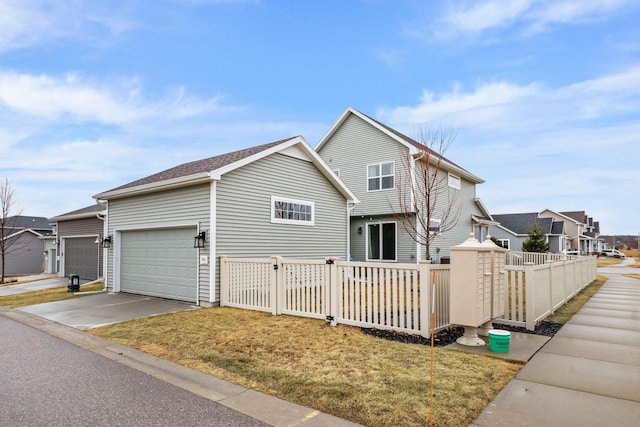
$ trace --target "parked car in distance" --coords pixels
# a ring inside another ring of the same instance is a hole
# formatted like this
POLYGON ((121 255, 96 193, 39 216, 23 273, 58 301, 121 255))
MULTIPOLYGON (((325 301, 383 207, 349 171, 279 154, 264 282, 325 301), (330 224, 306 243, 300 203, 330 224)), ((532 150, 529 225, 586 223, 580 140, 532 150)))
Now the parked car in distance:
POLYGON ((621 252, 616 249, 606 249, 601 252, 600 256, 609 256, 617 258, 625 258, 626 256, 625 254, 621 252))

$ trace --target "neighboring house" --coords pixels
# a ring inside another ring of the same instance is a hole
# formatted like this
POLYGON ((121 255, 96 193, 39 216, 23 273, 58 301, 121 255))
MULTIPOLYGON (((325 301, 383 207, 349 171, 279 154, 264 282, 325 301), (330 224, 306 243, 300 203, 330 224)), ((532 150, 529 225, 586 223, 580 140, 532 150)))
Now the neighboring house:
POLYGON ((347 209, 358 200, 335 175, 301 136, 279 141, 181 165, 98 194, 94 198, 107 202, 108 211, 105 238, 108 243, 105 280, 109 290, 162 297, 191 302, 205 307, 219 304, 219 256, 242 257, 265 257, 275 255, 298 258, 348 257, 348 232, 347 209))
POLYGON ((575 211, 557 212, 547 209, 539 213, 539 217, 552 218, 557 221, 563 221, 565 224, 565 232, 567 236, 567 250, 574 251, 582 255, 600 252, 604 244, 599 237, 599 223, 598 226, 598 235, 596 235, 596 228, 592 220, 586 215, 584 211, 575 211))
POLYGON ((49 249, 48 260, 56 259, 56 254, 59 254, 59 276, 64 277, 76 273, 81 279, 94 280, 102 277, 103 253, 100 247, 100 238, 103 234, 104 228, 104 217, 106 213, 106 203, 98 203, 93 205, 69 212, 50 218, 50 222, 56 224, 58 246, 49 249))
POLYGON ((316 146, 316 150, 361 202, 350 211, 351 232, 350 237, 351 259, 361 261, 406 262, 416 263, 420 260, 431 259, 437 262, 449 257, 449 248, 466 240, 473 231, 479 240, 485 240, 489 225, 495 223, 476 194, 476 185, 485 181, 445 158, 441 158, 440 176, 447 184, 436 212, 431 217, 430 231, 437 234, 430 246, 430 254, 426 253, 425 248, 416 242, 395 215, 403 210, 413 214, 411 221, 417 224, 413 205, 401 202, 413 197, 408 189, 425 167, 424 152, 431 152, 431 160, 436 159, 437 154, 430 151, 428 147, 352 108, 348 108, 316 146), (446 207, 446 197, 455 200, 453 210, 459 213, 457 225, 444 233, 439 233, 440 217, 446 207))
POLYGON ((584 239, 586 247, 586 253, 601 253, 604 246, 604 242, 600 237, 599 223, 585 213, 585 211, 567 211, 565 212, 560 212, 560 214, 564 215, 584 224, 584 239))
POLYGON ((564 221, 557 221, 552 218, 543 218, 539 217, 537 212, 531 213, 501 214, 493 214, 492 218, 500 224, 490 225, 489 231, 490 235, 497 239, 503 247, 515 251, 521 251, 523 243, 529 238, 528 234, 532 227, 536 224, 544 230, 549 244, 549 252, 554 253, 561 253, 566 250, 566 236, 564 232, 564 221))
POLYGON ((13 216, 5 218, 4 238, 6 247, 5 258, 5 274, 23 274, 42 273, 45 269, 45 259, 44 250, 45 244, 42 238, 51 235, 52 229, 46 218, 42 217, 26 216, 13 216))

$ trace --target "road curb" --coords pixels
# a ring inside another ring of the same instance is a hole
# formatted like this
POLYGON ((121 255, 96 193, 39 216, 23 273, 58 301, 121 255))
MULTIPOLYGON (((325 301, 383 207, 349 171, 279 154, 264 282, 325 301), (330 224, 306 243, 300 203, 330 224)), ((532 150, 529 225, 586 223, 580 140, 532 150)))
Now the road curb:
POLYGON ((209 375, 108 340, 88 334, 77 329, 27 313, 0 306, 0 315, 46 333, 67 342, 142 372, 256 419, 274 426, 318 426, 337 427, 358 426, 358 424, 259 392, 245 388, 209 375))

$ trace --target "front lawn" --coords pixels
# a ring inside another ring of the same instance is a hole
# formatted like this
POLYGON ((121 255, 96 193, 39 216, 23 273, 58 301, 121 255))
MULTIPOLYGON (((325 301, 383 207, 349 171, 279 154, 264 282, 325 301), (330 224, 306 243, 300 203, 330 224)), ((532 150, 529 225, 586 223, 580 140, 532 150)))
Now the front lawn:
MULTIPOLYGON (((0 297, 0 305, 3 306, 13 308, 25 306, 74 298, 74 293, 70 292, 67 292, 67 286, 63 287, 53 288, 34 291, 18 294, 0 297)), ((78 297, 84 292, 93 292, 102 290, 104 287, 104 283, 98 282, 93 284, 80 287, 80 293, 76 293, 78 297)))
MULTIPOLYGON (((429 418, 430 350, 428 346, 388 341, 365 334, 355 327, 343 326, 329 327, 324 321, 228 308, 211 308, 134 320, 129 322, 93 329, 88 332, 249 388, 369 426, 427 426, 429 418)), ((523 365, 498 359, 440 348, 435 348, 434 414, 436 426, 468 426, 515 374, 523 365)))

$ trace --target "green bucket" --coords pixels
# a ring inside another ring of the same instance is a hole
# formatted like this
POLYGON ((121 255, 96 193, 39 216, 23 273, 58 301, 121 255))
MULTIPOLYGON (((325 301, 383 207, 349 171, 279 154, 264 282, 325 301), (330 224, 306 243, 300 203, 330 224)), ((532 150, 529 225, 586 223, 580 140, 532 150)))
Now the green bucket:
POLYGON ((489 343, 489 347, 491 351, 499 353, 508 353, 509 349, 511 333, 509 331, 494 329, 488 332, 489 343))

